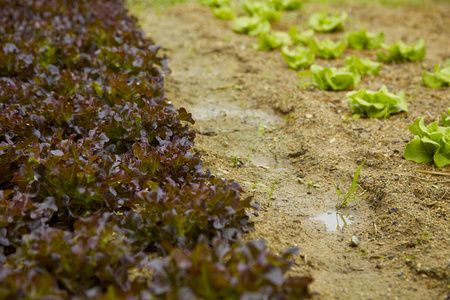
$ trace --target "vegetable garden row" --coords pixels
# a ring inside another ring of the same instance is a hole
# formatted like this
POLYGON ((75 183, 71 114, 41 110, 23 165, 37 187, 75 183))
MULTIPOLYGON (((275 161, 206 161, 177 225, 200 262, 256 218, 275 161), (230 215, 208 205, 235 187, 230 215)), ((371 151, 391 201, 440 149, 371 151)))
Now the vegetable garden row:
MULTIPOLYGON (((344 23, 348 16, 345 11, 340 14, 330 14, 320 11, 311 15, 308 22, 309 30, 299 31, 297 26, 293 26, 288 32, 272 31, 270 22, 279 21, 284 10, 293 10, 301 8, 302 0, 272 0, 268 1, 250 0, 235 2, 228 0, 201 0, 201 4, 212 7, 213 15, 220 19, 233 20, 233 31, 258 37, 258 44, 254 44, 255 50, 270 50, 281 48, 281 55, 291 69, 295 70, 309 67, 309 70, 301 71, 298 76, 311 76, 310 82, 302 82, 301 87, 311 86, 324 90, 338 91, 357 87, 362 75, 377 76, 382 67, 382 63, 401 63, 422 60, 426 53, 425 39, 420 39, 416 44, 408 45, 398 40, 389 46, 384 43, 385 32, 370 33, 365 29, 345 34, 345 41, 334 42, 328 38, 321 41, 314 36, 314 32, 334 32, 344 30, 344 23), (347 46, 357 50, 366 50, 382 49, 377 54, 378 63, 367 59, 362 60, 354 55, 347 57, 342 68, 328 67, 313 64, 316 55, 323 59, 341 58, 347 46), (289 49, 295 45, 294 50, 289 49)), ((421 163, 434 162, 438 168, 450 165, 450 106, 447 113, 442 113, 442 127, 437 121, 425 127, 423 118, 417 119, 408 129, 416 136, 406 147, 404 155, 406 159, 421 163)), ((387 118, 392 114, 400 112, 408 112, 407 102, 403 91, 398 94, 390 93, 384 85, 379 91, 370 91, 363 89, 346 93, 349 107, 354 113, 353 117, 387 118)), ((436 64, 434 72, 423 72, 423 82, 426 87, 437 88, 450 85, 450 59, 441 66, 436 64)))
POLYGON ((0 299, 278 299, 300 299, 307 296, 310 278, 283 276, 293 263, 291 257, 298 250, 290 249, 278 256, 267 251, 262 240, 244 243, 239 240, 242 233, 252 229, 247 210, 257 208, 249 199, 240 199, 241 187, 203 171, 200 155, 191 151, 195 135, 186 124, 195 122, 183 108, 175 109, 164 96, 164 75, 168 70, 165 58, 158 55, 160 46, 145 38, 120 0, 22 0, 12 1, 0 0, 0 25, 0 299))
MULTIPOLYGON (((145 37, 127 11, 122 0, 22 0, 12 1, 0 0, 0 149, 0 299, 301 299, 307 297, 311 277, 286 276, 297 248, 288 249, 280 255, 268 252, 263 241, 241 242, 240 236, 253 228, 249 212, 259 207, 249 199, 240 199, 241 187, 236 183, 215 177, 203 169, 200 155, 192 150, 195 134, 187 125, 195 122, 184 108, 177 109, 167 100, 164 91, 164 75, 169 72, 166 58, 157 54, 160 46, 145 37)), ((372 49, 380 47, 390 54, 380 53, 379 60, 401 62, 423 58, 425 47, 423 40, 411 47, 398 42, 389 47, 383 44, 384 34, 371 34, 364 30, 348 34, 345 43, 334 44, 331 40, 320 41, 313 37, 315 31, 342 30, 346 14, 331 16, 321 13, 312 15, 309 26, 314 30, 300 31, 295 27, 287 33, 270 31, 270 22, 277 21, 285 9, 299 9, 302 3, 296 0, 244 1, 243 11, 228 0, 200 0, 213 8, 213 14, 224 19, 234 19, 234 31, 260 36, 256 49, 265 50, 279 48, 290 68, 311 68, 299 74, 311 76, 311 84, 322 89, 338 90, 357 86, 361 74, 377 75, 382 67, 381 63, 349 57, 341 70, 312 65, 316 54, 326 59, 340 56, 345 47, 372 49), (290 45, 308 45, 291 50, 290 45)), ((441 126, 436 122, 425 127, 422 118, 409 127, 416 137, 406 148, 405 157, 420 162, 434 162, 438 166, 450 165, 450 116, 444 113, 441 126)), ((383 88, 379 91, 353 91, 348 94, 350 108, 359 116, 384 118, 407 109, 405 97, 383 88)), ((445 65, 423 75, 425 85, 432 87, 448 85, 450 81, 450 65, 445 65)))

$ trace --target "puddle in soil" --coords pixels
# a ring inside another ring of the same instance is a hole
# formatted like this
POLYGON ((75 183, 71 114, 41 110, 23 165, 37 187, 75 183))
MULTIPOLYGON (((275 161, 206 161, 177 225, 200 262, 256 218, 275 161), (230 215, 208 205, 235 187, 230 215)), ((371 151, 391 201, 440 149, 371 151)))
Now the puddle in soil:
POLYGON ((212 98, 208 98, 199 106, 189 107, 189 112, 192 113, 194 120, 210 120, 219 117, 234 117, 238 116, 243 117, 248 117, 265 121, 268 126, 277 122, 278 118, 274 114, 270 113, 263 109, 245 107, 239 106, 236 102, 231 102, 221 103, 221 99, 212 98))
POLYGON ((311 219, 315 220, 319 220, 324 222, 327 228, 327 231, 338 231, 348 226, 353 222, 352 218, 354 217, 350 214, 346 214, 340 211, 330 211, 332 212, 327 212, 311 219))

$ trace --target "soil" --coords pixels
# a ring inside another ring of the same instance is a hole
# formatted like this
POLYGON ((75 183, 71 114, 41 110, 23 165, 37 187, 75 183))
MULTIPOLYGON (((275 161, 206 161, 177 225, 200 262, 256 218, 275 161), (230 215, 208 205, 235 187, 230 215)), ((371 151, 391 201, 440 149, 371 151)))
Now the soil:
MULTIPOLYGON (((300 79, 284 62, 279 51, 255 51, 252 47, 257 38, 232 33, 232 22, 215 19, 209 8, 187 2, 157 12, 148 5, 133 10, 147 35, 163 45, 163 51, 170 59, 169 63, 172 73, 166 76, 166 94, 176 107, 184 107, 193 114, 196 124, 191 128, 197 132, 195 150, 202 153, 204 166, 218 176, 239 182, 263 209, 253 215, 256 230, 245 236, 245 240, 264 239, 271 251, 280 252, 289 247, 301 247, 290 275, 309 275, 315 280, 311 287, 314 299, 450 299, 450 167, 437 169, 433 164, 418 164, 404 159, 403 152, 412 135, 407 128, 417 118, 424 117, 426 124, 436 120, 450 105, 450 88, 430 89, 423 86, 421 79, 422 73, 450 56, 450 2, 418 7, 394 7, 354 4, 335 6, 308 4, 300 11, 285 13, 281 21, 272 26, 277 30, 287 30, 293 25, 306 26, 309 14, 320 9, 338 12, 345 8, 351 16, 345 30, 353 31, 365 28, 372 32, 385 31, 387 45, 398 39, 412 44, 422 37, 427 41, 427 57, 421 62, 384 65, 379 76, 363 76, 358 88, 377 90, 384 84, 393 92, 406 91, 410 112, 393 115, 387 119, 347 119, 352 115, 347 106, 346 91, 334 92, 299 88, 300 79), (335 184, 346 190, 350 185, 356 169, 365 161, 358 181, 369 195, 337 213, 335 184), (361 241, 357 247, 351 246, 352 236, 361 241), (442 172, 441 176, 425 172, 442 172), (267 197, 273 185, 272 198, 267 197), (325 217, 327 222, 319 220, 318 216, 325 217)), ((343 58, 332 60, 316 59, 315 63, 324 66, 342 66, 346 56, 354 54, 376 60, 376 51, 361 51, 346 49, 343 58)), ((321 38, 344 39, 342 33, 316 34, 321 38)))

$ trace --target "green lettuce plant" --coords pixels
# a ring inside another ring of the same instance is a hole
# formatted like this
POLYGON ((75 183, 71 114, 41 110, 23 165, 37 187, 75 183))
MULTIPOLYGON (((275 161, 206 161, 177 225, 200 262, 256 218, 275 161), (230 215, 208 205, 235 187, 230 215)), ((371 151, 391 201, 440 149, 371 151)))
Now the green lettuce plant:
POLYGON ((315 31, 322 32, 343 31, 343 22, 347 19, 348 15, 345 11, 340 14, 336 13, 337 14, 330 15, 325 12, 317 12, 312 15, 309 20, 309 27, 315 31))
POLYGON ((448 115, 444 112, 442 115, 442 120, 443 126, 448 127, 450 127, 450 106, 447 111, 448 111, 448 115))
POLYGON ((274 3, 268 2, 255 1, 251 0, 246 0, 243 4, 243 8, 246 13, 250 16, 257 16, 261 18, 262 19, 270 21, 277 21, 281 18, 282 12, 282 11, 277 10, 277 8, 274 3))
POLYGON ((360 75, 356 71, 347 69, 339 69, 332 67, 331 68, 325 67, 325 68, 318 65, 312 65, 309 71, 300 72, 298 76, 310 76, 312 81, 301 85, 306 86, 311 85, 323 90, 333 90, 337 91, 346 89, 347 88, 356 87, 360 80, 360 75))
POLYGON ((374 62, 369 59, 365 59, 363 60, 353 55, 351 56, 346 58, 344 66, 348 68, 354 68, 360 73, 358 74, 378 75, 382 67, 382 63, 374 62))
POLYGON ((249 17, 245 16, 247 17, 242 17, 234 19, 232 28, 234 32, 241 33, 245 33, 251 36, 257 36, 264 32, 269 32, 271 28, 270 23, 266 20, 265 20, 258 16, 249 17))
POLYGON ((401 111, 408 112, 407 104, 404 93, 401 92, 397 95, 389 92, 385 85, 378 91, 367 91, 365 88, 358 91, 353 91, 346 94, 349 99, 348 106, 356 114, 360 116, 374 118, 386 118, 393 114, 401 111))
POLYGON ((407 128, 414 134, 414 139, 406 146, 404 154, 405 159, 414 161, 418 163, 427 163, 434 162, 437 167, 444 167, 450 164, 450 127, 443 127, 439 126, 437 121, 425 126, 423 118, 420 118, 407 128))
POLYGON ((337 58, 341 57, 346 47, 346 46, 345 42, 341 41, 337 43, 336 43, 331 40, 327 38, 321 41, 320 41, 316 38, 310 40, 309 46, 311 50, 315 53, 319 55, 319 57, 326 59, 330 59, 337 58))
POLYGON ((377 53, 377 60, 384 62, 401 62, 422 60, 425 56, 426 52, 426 48, 425 44, 424 39, 420 39, 416 44, 411 45, 407 45, 401 41, 397 41, 390 46, 383 44, 381 48, 390 52, 387 54, 381 51, 377 53))
POLYGON ((219 7, 214 7, 212 10, 213 13, 216 18, 224 20, 233 20, 236 16, 236 12, 234 8, 228 5, 224 5, 219 7))
POLYGON ((259 43, 253 47, 257 50, 270 50, 274 49, 279 48, 284 45, 292 45, 293 43, 288 33, 284 32, 264 32, 259 35, 258 42, 259 43))
POLYGON ((422 77, 425 86, 431 88, 437 88, 445 86, 450 86, 450 60, 448 60, 441 69, 441 65, 436 65, 434 69, 435 73, 428 72, 424 72, 422 77))
POLYGON ((308 45, 312 36, 314 35, 314 31, 311 29, 304 31, 301 32, 299 31, 297 26, 294 26, 290 28, 289 33, 295 45, 296 44, 303 44, 308 45))
POLYGON ((349 48, 360 50, 365 49, 370 49, 368 50, 379 48, 384 42, 384 32, 380 32, 377 34, 368 33, 366 29, 346 34, 346 42, 349 48))
POLYGON ((301 8, 303 4, 303 1, 301 0, 272 0, 272 2, 278 10, 297 10, 301 8))
POLYGON ((226 5, 230 6, 230 0, 200 0, 200 4, 205 6, 212 7, 220 7, 226 5))
POLYGON ((291 51, 288 46, 284 46, 281 51, 283 59, 286 61, 289 67, 296 70, 298 69, 307 67, 313 63, 315 59, 315 55, 314 54, 310 49, 303 47, 299 46, 295 48, 295 49, 291 51))

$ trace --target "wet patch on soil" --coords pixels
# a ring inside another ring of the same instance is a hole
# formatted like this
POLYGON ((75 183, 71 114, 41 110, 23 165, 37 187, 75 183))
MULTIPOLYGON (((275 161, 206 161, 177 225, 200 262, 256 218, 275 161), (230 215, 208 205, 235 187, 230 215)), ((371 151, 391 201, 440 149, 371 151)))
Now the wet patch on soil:
MULTIPOLYGON (((402 158, 405 145, 413 137, 406 128, 419 117, 425 117, 426 122, 432 122, 450 106, 450 88, 428 89, 421 84, 421 74, 450 55, 450 20, 446 14, 450 9, 449 2, 421 8, 352 5, 326 8, 332 11, 348 10, 352 17, 346 29, 350 32, 364 27, 373 32, 385 31, 387 44, 399 39, 411 44, 424 36, 428 48, 427 58, 422 62, 385 65, 378 77, 364 76, 358 88, 377 90, 384 84, 393 92, 406 91, 410 112, 394 115, 385 120, 371 119, 345 120, 350 114, 344 92, 329 92, 312 89, 298 89, 299 79, 295 72, 288 69, 278 51, 258 52, 252 49, 255 38, 232 33, 231 22, 214 19, 210 9, 191 3, 174 6, 157 14, 150 8, 135 12, 145 32, 164 46, 172 73, 166 77, 166 93, 176 107, 184 107, 193 114, 196 124, 191 128, 197 132, 195 149, 203 155, 204 166, 217 175, 239 182, 262 206, 262 210, 253 216, 257 228, 246 239, 265 239, 272 251, 280 252, 288 247, 298 246, 302 249, 292 273, 312 276, 315 280, 311 287, 316 299, 443 299, 450 296, 450 177, 434 175, 420 171, 450 172, 450 167, 438 169, 432 164, 417 164, 402 158), (335 215, 336 195, 334 183, 344 189, 350 185, 355 171, 365 159, 359 182, 368 192, 368 197, 354 204, 343 212, 352 218, 338 224, 342 229, 332 231, 316 217, 331 212, 331 217, 342 222, 343 215, 335 215), (351 236, 361 238, 359 247, 350 247, 351 236), (422 238, 425 229, 432 237, 422 238)), ((308 3, 299 13, 288 13, 274 27, 278 30, 287 30, 292 24, 305 25, 311 12, 325 7, 308 3)), ((330 61, 315 59, 318 65, 342 66, 346 56, 354 54, 376 60, 376 51, 359 51, 347 49, 343 58, 330 61)), ((343 33, 319 34, 320 38, 343 39, 343 33)))

